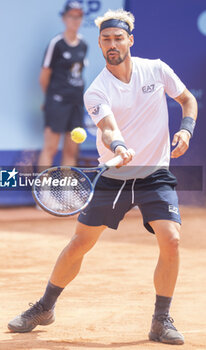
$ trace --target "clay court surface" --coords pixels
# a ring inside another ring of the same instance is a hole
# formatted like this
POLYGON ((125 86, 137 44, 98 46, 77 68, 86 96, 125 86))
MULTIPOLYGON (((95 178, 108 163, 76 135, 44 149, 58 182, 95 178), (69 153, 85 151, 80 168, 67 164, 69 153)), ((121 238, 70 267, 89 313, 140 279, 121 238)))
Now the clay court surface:
POLYGON ((185 346, 172 346, 149 342, 147 336, 150 326, 154 303, 153 272, 158 255, 155 237, 147 232, 142 225, 142 220, 138 210, 134 210, 127 215, 117 231, 106 230, 96 245, 86 256, 80 273, 74 281, 64 291, 57 304, 56 311, 56 323, 46 327, 37 327, 33 332, 25 334, 10 333, 7 329, 7 324, 10 319, 28 308, 28 302, 35 302, 41 297, 54 264, 59 253, 67 243, 74 231, 76 218, 62 219, 53 217, 34 208, 0 209, 0 218, 1 252, 0 257, 1 274, 0 283, 0 350, 18 349, 49 350, 77 349, 84 350, 115 349, 123 350, 148 349, 182 349, 191 350, 206 349, 206 209, 181 207, 183 223, 181 249, 181 268, 171 312, 176 326, 185 336, 185 346))

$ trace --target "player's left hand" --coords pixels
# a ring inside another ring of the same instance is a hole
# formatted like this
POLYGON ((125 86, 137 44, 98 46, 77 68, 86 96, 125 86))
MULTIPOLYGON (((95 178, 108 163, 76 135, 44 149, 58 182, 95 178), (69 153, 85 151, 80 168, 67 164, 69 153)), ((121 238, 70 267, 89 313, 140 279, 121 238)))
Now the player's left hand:
POLYGON ((189 147, 189 142, 191 137, 189 133, 185 130, 181 130, 175 134, 172 142, 172 146, 176 146, 172 152, 171 153, 171 158, 177 158, 181 156, 186 152, 189 147))

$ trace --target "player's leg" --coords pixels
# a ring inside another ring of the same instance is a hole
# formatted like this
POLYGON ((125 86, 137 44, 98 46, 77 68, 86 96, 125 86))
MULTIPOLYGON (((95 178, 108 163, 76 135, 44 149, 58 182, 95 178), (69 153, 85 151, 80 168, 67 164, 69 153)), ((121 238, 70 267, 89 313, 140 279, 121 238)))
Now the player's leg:
POLYGON ((54 307, 58 297, 69 282, 73 280, 78 273, 80 269, 84 254, 86 254, 94 245, 105 228, 104 226, 91 227, 78 222, 75 234, 68 245, 64 248, 57 261, 43 297, 29 309, 9 322, 8 327, 10 331, 23 333, 24 332, 29 332, 38 325, 47 325, 55 321, 54 314, 54 307))
POLYGON ((45 129, 44 134, 44 143, 43 148, 41 152, 38 160, 38 164, 39 168, 41 167, 45 167, 47 168, 51 166, 53 161, 53 159, 57 151, 60 138, 60 133, 53 132, 51 128, 47 126, 45 129))
POLYGON ((179 234, 180 230, 180 224, 172 221, 166 220, 159 220, 148 223, 153 229, 155 233, 158 243, 160 252, 158 262, 155 270, 154 277, 154 283, 157 294, 167 297, 172 297, 174 290, 177 278, 179 266, 179 242, 180 238, 179 234))
POLYGON ((178 274, 179 264, 179 241, 180 225, 179 223, 167 220, 156 220, 149 223, 155 233, 158 243, 160 252, 158 261, 154 275, 154 282, 156 293, 156 299, 155 310, 149 337, 152 340, 179 345, 184 343, 184 338, 176 329, 173 325, 173 321, 169 315, 170 306, 178 274))
POLYGON ((73 166, 77 165, 77 160, 79 148, 79 145, 76 143, 72 141, 70 132, 66 132, 64 138, 64 143, 62 153, 62 159, 61 164, 67 166, 73 166))
POLYGON ((175 187, 177 182, 175 177, 172 173, 165 169, 159 169, 140 183, 141 187, 141 191, 139 191, 138 182, 135 188, 135 202, 139 207, 143 215, 144 225, 149 232, 155 233, 159 246, 160 251, 158 263, 154 275, 154 281, 156 292, 156 300, 155 307, 149 339, 170 344, 184 344, 184 337, 176 330, 170 317, 169 312, 171 302, 177 278, 179 263, 179 237, 181 220, 178 205, 178 199, 175 187))
POLYGON ((93 247, 101 234, 106 227, 104 226, 88 226, 78 222, 77 223, 76 231, 70 242, 64 249, 60 255, 57 261, 53 271, 50 279, 51 283, 60 287, 63 288, 70 282, 72 281, 79 272, 84 255, 93 247))
POLYGON ((92 248, 102 232, 107 227, 117 229, 119 223, 131 206, 127 196, 131 197, 129 191, 124 192, 122 186, 122 181, 113 180, 101 177, 98 181, 92 201, 90 203, 79 216, 75 234, 69 244, 65 248, 60 255, 55 266, 43 297, 34 305, 28 310, 11 321, 8 326, 11 331, 18 332, 29 332, 38 325, 46 325, 52 323, 54 320, 54 312, 53 308, 58 297, 61 293, 66 285, 77 275, 80 269, 83 257, 86 252, 92 248), (119 199, 117 206, 116 198, 119 197, 120 191, 122 200, 119 199), (116 202, 115 210, 113 205, 116 202))

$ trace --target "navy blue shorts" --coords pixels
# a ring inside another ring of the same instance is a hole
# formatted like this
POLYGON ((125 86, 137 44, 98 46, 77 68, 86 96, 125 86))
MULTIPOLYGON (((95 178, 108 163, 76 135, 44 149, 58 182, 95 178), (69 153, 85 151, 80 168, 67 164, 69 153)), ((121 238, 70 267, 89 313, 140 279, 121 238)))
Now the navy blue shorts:
POLYGON ((44 109, 45 125, 46 126, 51 128, 53 132, 59 133, 63 133, 71 131, 76 127, 83 127, 83 120, 84 108, 82 104, 72 104, 71 101, 64 100, 62 96, 58 95, 52 96, 47 96, 45 105, 44 109))
POLYGON ((78 221, 89 226, 99 226, 104 225, 113 229, 117 229, 120 221, 122 220, 127 212, 135 206, 138 206, 142 214, 144 226, 149 232, 154 233, 153 229, 149 224, 150 221, 161 220, 170 220, 181 224, 181 220, 178 205, 178 199, 175 187, 177 183, 176 177, 169 171, 165 169, 161 169, 143 179, 129 180, 125 181, 112 179, 102 176, 99 179, 95 188, 95 192, 91 202, 78 217, 78 221))

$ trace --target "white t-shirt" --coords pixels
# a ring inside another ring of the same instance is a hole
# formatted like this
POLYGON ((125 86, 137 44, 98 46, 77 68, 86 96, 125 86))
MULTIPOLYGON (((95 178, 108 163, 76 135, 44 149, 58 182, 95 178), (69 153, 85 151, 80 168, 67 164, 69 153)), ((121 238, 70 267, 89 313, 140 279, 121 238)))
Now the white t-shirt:
MULTIPOLYGON (((105 67, 96 78, 84 94, 84 100, 86 108, 94 123, 98 124, 100 120, 109 115, 114 115, 115 119, 125 141, 127 147, 134 149, 135 155, 132 161, 126 166, 119 168, 121 169, 112 168, 105 173, 104 176, 123 180, 128 179, 143 178, 149 175, 159 168, 164 168, 169 166, 170 156, 170 143, 168 123, 168 111, 165 92, 173 99, 180 95, 186 87, 181 81, 170 67, 159 59, 154 60, 132 57, 133 65, 131 79, 129 83, 124 83, 118 79, 105 67)), ((99 162, 104 163, 113 157, 113 153, 105 147, 101 139, 101 130, 98 129, 96 142, 99 155, 99 162)))

